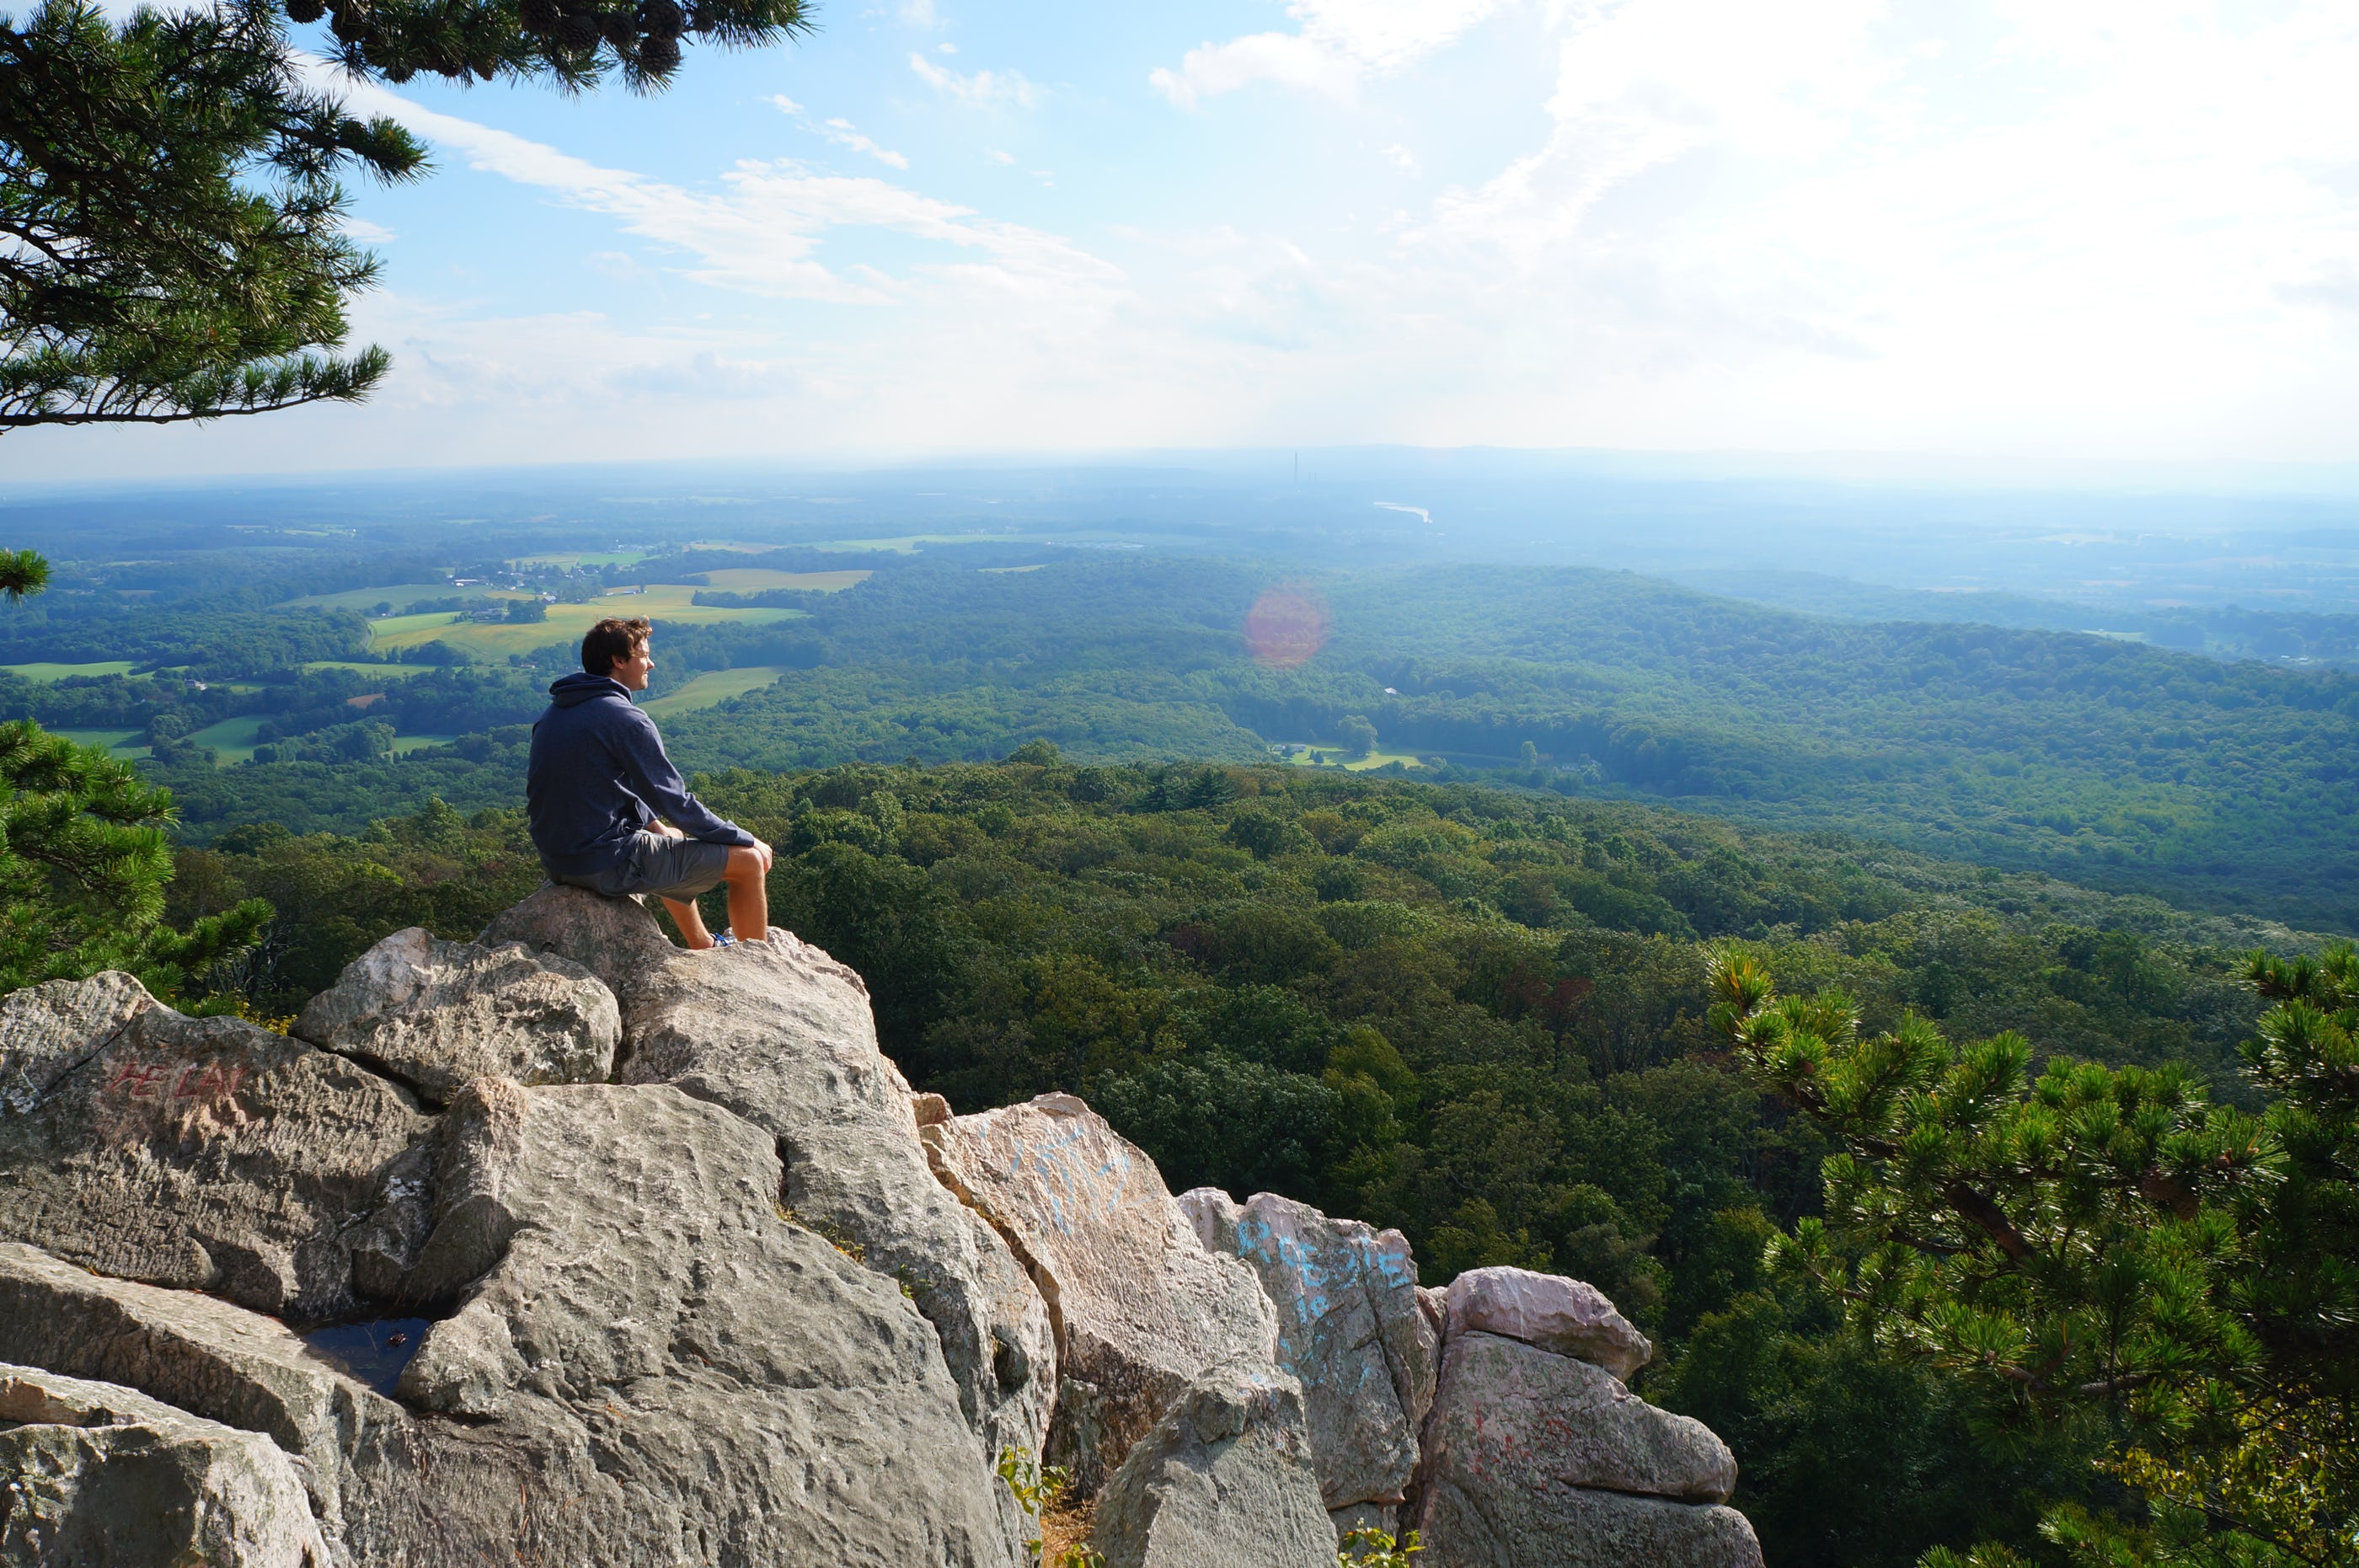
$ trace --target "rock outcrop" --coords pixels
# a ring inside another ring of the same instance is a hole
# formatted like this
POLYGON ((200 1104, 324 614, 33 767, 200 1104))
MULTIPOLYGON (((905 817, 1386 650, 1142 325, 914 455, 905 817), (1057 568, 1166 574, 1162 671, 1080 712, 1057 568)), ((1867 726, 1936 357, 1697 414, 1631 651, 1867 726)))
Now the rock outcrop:
POLYGON ((184 1018, 118 974, 0 998, 0 1561, 317 1568, 462 1568, 520 1562, 803 1568, 1021 1568, 1025 1521, 992 1470, 1003 1448, 1073 1465, 1111 1568, 1314 1568, 1352 1523, 1420 1526, 1433 1568, 1549 1562, 1741 1568, 1758 1563, 1727 1452, 1703 1427, 1646 1406, 1622 1382, 1649 1354, 1644 1338, 1588 1286, 1517 1270, 1474 1270, 1444 1292, 1419 1289, 1405 1240, 1266 1193, 1241 1205, 1205 1189, 1175 1202, 1151 1161, 1070 1094, 958 1117, 882 1055, 859 976, 787 932, 703 953, 676 949, 636 903, 550 887, 505 914, 477 944, 401 931, 350 966, 286 1038, 237 1019, 184 1018), (340 1360, 342 1335, 402 1348, 390 1363, 340 1360))
MULTIPOLYGON (((266 1437, 290 1457, 325 1534, 343 1562, 354 1559, 347 1539, 398 1541, 415 1532, 394 1517, 418 1468, 408 1412, 313 1356, 301 1339, 278 1321, 204 1295, 103 1278, 22 1244, 0 1244, 0 1360, 134 1388, 190 1415, 266 1437)), ((409 1562, 397 1551, 372 1561, 409 1562)))
POLYGON ((1207 1252, 1238 1258, 1251 1267, 1277 1314, 1277 1361, 1301 1384, 1310 1444, 1322 1497, 1341 1530, 1364 1523, 1392 1530, 1419 1457, 1419 1437, 1433 1399, 1440 1361, 1440 1334, 1419 1298, 1416 1269, 1406 1237, 1354 1221, 1332 1219, 1314 1208, 1275 1194, 1256 1194, 1242 1206, 1217 1189, 1201 1188, 1177 1199, 1207 1252))
POLYGON ((1095 1508, 1092 1539, 1108 1568, 1333 1568, 1336 1538, 1321 1502, 1300 1391, 1290 1376, 1261 1367, 1215 1367, 1192 1381, 1145 1437, 1134 1443, 1105 1486, 1095 1508))
POLYGON ((1654 1347, 1601 1291, 1585 1282, 1513 1267, 1489 1267, 1465 1271, 1451 1283, 1444 1301, 1449 1336, 1473 1332, 1495 1334, 1600 1367, 1625 1382, 1651 1358, 1654 1347))
POLYGON ((1492 1333, 1470 1331, 1449 1334, 1437 1397, 1424 1433, 1412 1519, 1434 1568, 1517 1568, 1535 1562, 1584 1565, 1650 1564, 1662 1568, 1759 1568, 1761 1554, 1747 1520, 1723 1504, 1735 1484, 1736 1466, 1725 1445, 1700 1422, 1650 1407, 1603 1367, 1492 1333))
POLYGON ((266 1437, 193 1417, 125 1388, 0 1363, 0 1562, 66 1564, 223 1563, 247 1568, 332 1568, 329 1552, 288 1457, 266 1437))
POLYGON ((783 1203, 802 1222, 860 1251, 866 1267, 904 1285, 938 1334, 963 1410, 985 1453, 1041 1450, 1055 1390, 1055 1348, 1047 1305, 998 1234, 933 1180, 911 1116, 909 1085, 877 1046, 867 993, 857 974, 788 933, 697 953, 675 947, 637 904, 551 886, 504 913, 482 936, 485 944, 520 942, 533 952, 570 960, 603 981, 622 1002, 625 1040, 616 1077, 628 1084, 666 1083, 726 1109, 770 1134, 785 1170, 783 1203))
POLYGON ((217 1293, 258 1311, 315 1320, 355 1309, 362 1294, 393 1290, 422 1224, 426 1171, 417 1152, 429 1126, 408 1093, 362 1066, 233 1018, 192 1018, 128 994, 129 976, 104 975, 70 986, 57 982, 8 999, 10 1020, 39 1018, 38 1040, 18 1047, 19 1094, 0 1109, 0 1237, 26 1241, 111 1277, 217 1293))
POLYGON ((1054 1317, 1060 1384, 1049 1458, 1072 1468, 1077 1493, 1086 1497, 1201 1375, 1218 1367, 1271 1367, 1275 1350, 1276 1316, 1251 1272, 1235 1259, 1205 1252, 1151 1160, 1075 1096, 1055 1093, 1023 1104, 928 1125, 921 1132, 942 1181, 991 1222, 1023 1258, 1054 1317))
POLYGON ((491 949, 437 939, 419 927, 387 936, 346 967, 334 986, 310 999, 292 1029, 296 1037, 357 1060, 413 1087, 429 1104, 440 1105, 478 1076, 504 1077, 528 1085, 603 1082, 610 1076, 622 1026, 614 996, 590 973, 561 959, 534 955, 518 944, 491 949))

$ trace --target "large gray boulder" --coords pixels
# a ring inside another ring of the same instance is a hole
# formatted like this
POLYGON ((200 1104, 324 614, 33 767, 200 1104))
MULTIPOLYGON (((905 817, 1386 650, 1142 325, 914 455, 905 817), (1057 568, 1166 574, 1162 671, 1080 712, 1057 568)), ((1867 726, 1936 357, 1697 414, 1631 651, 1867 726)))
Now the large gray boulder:
POLYGON ((632 1084, 663 1083, 726 1108, 770 1135, 786 1172, 781 1202, 803 1222, 858 1250, 866 1267, 905 1287, 938 1334, 964 1412, 986 1460, 1006 1447, 1040 1453, 1056 1386, 1056 1346, 1048 1307, 1000 1236, 934 1181, 918 1138, 908 1082, 877 1045, 868 995, 857 974, 784 931, 723 949, 690 952, 674 946, 637 903, 549 886, 500 916, 479 939, 487 945, 520 942, 534 953, 567 958, 602 979, 621 1001, 625 1040, 617 1080, 632 1084))
MULTIPOLYGON (((418 1469, 409 1412, 320 1359, 283 1323, 209 1296, 105 1279, 27 1246, 0 1243, 0 1360, 134 1388, 182 1412, 266 1438, 289 1457, 339 1561, 352 1560, 345 1546, 413 1540, 419 1534, 414 1502, 404 1502, 418 1469)), ((366 1557, 369 1562, 405 1562, 396 1551, 366 1557)))
POLYGON ((332 1568, 329 1551, 289 1458, 266 1437, 196 1418, 123 1387, 0 1363, 0 1565, 105 1564, 112 1568, 178 1568, 195 1563, 231 1568, 332 1568))
POLYGON ((1031 1102, 928 1125, 922 1132, 941 1180, 989 1220, 1023 1257, 1056 1317, 1060 1402, 1050 1456, 1074 1469, 1076 1494, 1087 1497, 1200 1375, 1218 1366, 1272 1367, 1277 1326, 1275 1314, 1251 1271, 1236 1259, 1205 1252, 1151 1160, 1077 1097, 1049 1094, 1031 1102))
POLYGON ((467 1524, 471 1547, 512 1530, 547 1562, 777 1563, 786 1568, 1013 1568, 1022 1549, 962 1412, 934 1332, 899 1290, 780 1211, 781 1169, 769 1136, 731 1113, 666 1086, 573 1085, 534 1089, 487 1079, 461 1093, 444 1118, 436 1223, 415 1280, 422 1297, 458 1295, 455 1312, 429 1329, 396 1392, 423 1411, 433 1508, 467 1524))
POLYGON ((1625 1382, 1651 1358, 1653 1347, 1641 1332, 1620 1314, 1609 1298, 1587 1282, 1514 1267, 1495 1266, 1467 1270, 1451 1282, 1445 1295, 1449 1337, 1473 1331, 1499 1334, 1599 1366, 1625 1382))
POLYGON ((0 999, 0 1116, 28 1114, 57 1078, 76 1068, 104 1048, 133 1018, 157 1004, 134 976, 112 970, 82 981, 55 981, 19 989, 0 999))
POLYGON ((255 1310, 299 1319, 327 1318, 393 1288, 422 1225, 425 1171, 419 1148, 429 1124, 406 1092, 357 1064, 233 1018, 191 1018, 142 997, 127 976, 101 976, 72 996, 41 986, 42 997, 10 1017, 43 1016, 38 1044, 20 1051, 19 1072, 33 1089, 0 1114, 0 1238, 27 1242, 115 1278, 216 1292, 255 1310))
POLYGON ((529 1085, 605 1081, 622 1033, 618 1006, 609 989, 587 971, 560 958, 533 954, 518 944, 495 948, 443 941, 415 926, 388 935, 345 967, 335 985, 310 999, 292 1029, 295 1036, 353 1058, 412 1086, 429 1103, 439 1106, 474 1077, 500 1076, 529 1085))
POLYGON ((1097 1498, 1091 1536, 1107 1568, 1333 1568, 1336 1537, 1321 1500, 1300 1393, 1291 1377, 1262 1366, 1214 1368, 1191 1382, 1144 1438, 1135 1443, 1097 1498))
POLYGON ((1440 1337, 1419 1302, 1415 1265, 1405 1236, 1355 1221, 1333 1219, 1309 1205, 1265 1192, 1240 1205, 1217 1189, 1200 1187, 1177 1199, 1207 1251, 1239 1258, 1252 1269, 1277 1314, 1277 1365, 1299 1381, 1322 1498, 1343 1524, 1393 1524, 1419 1458, 1419 1434, 1432 1400, 1440 1363, 1440 1337))
POLYGON ((1723 1504, 1735 1484, 1735 1463, 1723 1444, 1702 1423, 1648 1406, 1603 1367, 1495 1334, 1473 1331, 1450 1335, 1433 1410, 1427 1423, 1411 1521, 1421 1532, 1431 1568, 1521 1568, 1535 1562, 1620 1568, 1758 1568, 1762 1558, 1748 1522, 1723 1504))

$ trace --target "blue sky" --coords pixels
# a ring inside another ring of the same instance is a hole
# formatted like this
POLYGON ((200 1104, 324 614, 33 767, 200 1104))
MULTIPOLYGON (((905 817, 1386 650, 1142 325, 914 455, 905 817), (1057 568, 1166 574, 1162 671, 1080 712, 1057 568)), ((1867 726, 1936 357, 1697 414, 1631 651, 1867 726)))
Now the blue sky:
POLYGON ((397 372, 374 404, 170 430, 16 434, 0 451, 22 479, 718 455, 817 459, 952 452, 1391 442, 1683 451, 1921 452, 2053 460, 2350 463, 2359 457, 2359 8, 2339 3, 1650 0, 1228 0, 1186 7, 826 1, 814 37, 769 51, 694 50, 669 93, 564 97, 528 88, 351 89, 355 106, 401 115, 432 143, 438 171, 416 187, 360 191, 354 216, 386 264, 355 332, 395 352, 397 372))

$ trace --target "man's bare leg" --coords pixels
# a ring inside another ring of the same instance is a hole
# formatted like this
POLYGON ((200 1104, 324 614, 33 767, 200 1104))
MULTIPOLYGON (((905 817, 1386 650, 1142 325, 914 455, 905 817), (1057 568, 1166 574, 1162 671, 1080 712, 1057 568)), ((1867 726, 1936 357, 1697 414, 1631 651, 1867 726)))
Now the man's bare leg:
POLYGON ((714 946, 714 941, 705 926, 698 905, 693 901, 676 900, 667 898, 662 900, 681 932, 687 946, 691 949, 707 949, 714 946))
POLYGON ((732 932, 741 941, 765 941, 769 931, 766 880, 771 857, 765 847, 731 847, 725 877, 732 932))

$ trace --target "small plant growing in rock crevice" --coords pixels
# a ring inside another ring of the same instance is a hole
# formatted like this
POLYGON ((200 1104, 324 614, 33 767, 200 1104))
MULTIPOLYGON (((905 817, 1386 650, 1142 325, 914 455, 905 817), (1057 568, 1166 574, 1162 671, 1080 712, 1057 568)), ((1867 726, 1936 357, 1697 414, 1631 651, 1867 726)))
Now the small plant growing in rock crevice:
MULTIPOLYGON (((1001 1452, 996 1469, 997 1475, 1007 1486, 1028 1520, 1040 1521, 1071 1488, 1071 1472, 1063 1466, 1041 1466, 1027 1453, 1009 1445, 1001 1452)), ((1036 1568, 1103 1568, 1103 1557, 1082 1543, 1064 1545, 1051 1561, 1043 1557, 1044 1535, 1028 1535, 1025 1544, 1036 1568)))
POLYGON ((1338 1568, 1413 1568, 1409 1559, 1424 1550, 1418 1532, 1414 1529, 1397 1540, 1391 1534, 1375 1527, 1361 1527, 1346 1532, 1337 1554, 1338 1568))

